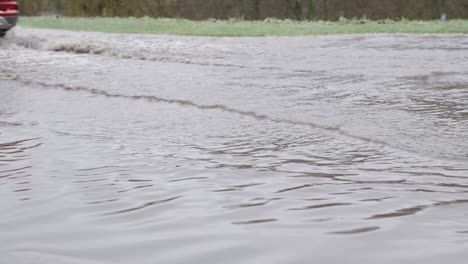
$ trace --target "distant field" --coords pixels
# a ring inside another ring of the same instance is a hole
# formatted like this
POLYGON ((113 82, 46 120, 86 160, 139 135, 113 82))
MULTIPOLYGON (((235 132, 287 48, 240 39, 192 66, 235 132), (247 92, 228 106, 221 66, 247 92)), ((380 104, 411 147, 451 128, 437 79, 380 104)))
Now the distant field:
POLYGON ((195 21, 180 19, 126 18, 77 18, 47 16, 43 17, 21 17, 19 25, 25 27, 86 31, 121 33, 166 34, 201 36, 287 36, 341 34, 376 33, 414 33, 418 34, 427 33, 468 33, 468 20, 452 20, 443 22, 437 21, 409 21, 404 19, 399 21, 389 20, 379 21, 342 19, 336 22, 311 21, 307 22, 271 19, 263 21, 247 21, 235 19, 221 21, 217 20, 195 21))

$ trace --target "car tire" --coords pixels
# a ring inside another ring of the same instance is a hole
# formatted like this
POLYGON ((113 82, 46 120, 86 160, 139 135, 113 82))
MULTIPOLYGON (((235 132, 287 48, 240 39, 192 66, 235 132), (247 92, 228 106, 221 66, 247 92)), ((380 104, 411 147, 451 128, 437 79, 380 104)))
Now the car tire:
POLYGON ((0 31, 0 38, 3 38, 6 34, 6 32, 0 31))

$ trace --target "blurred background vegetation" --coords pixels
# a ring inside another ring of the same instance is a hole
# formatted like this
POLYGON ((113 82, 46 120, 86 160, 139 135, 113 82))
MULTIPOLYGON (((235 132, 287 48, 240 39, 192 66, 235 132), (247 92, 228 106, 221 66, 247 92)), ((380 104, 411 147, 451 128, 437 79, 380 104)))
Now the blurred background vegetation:
POLYGON ((426 20, 439 18, 441 13, 447 13, 449 18, 468 18, 468 0, 20 0, 22 15, 58 15, 87 17, 91 16, 122 17, 141 17, 145 16, 183 18, 198 20, 213 18, 217 19, 240 18, 248 20, 262 20, 266 18, 295 19, 337 20, 341 17, 350 18, 357 18, 380 19, 393 18, 422 19, 426 20))

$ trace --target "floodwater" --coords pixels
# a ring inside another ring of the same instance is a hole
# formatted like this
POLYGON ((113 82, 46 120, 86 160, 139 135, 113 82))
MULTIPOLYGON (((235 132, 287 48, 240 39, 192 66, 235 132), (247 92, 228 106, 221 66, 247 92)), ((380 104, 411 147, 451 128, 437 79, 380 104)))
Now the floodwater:
POLYGON ((224 38, 78 33, 17 28, 0 46, 0 263, 120 264, 183 263, 465 263, 468 255, 468 37, 463 35, 372 35, 297 37, 224 38))

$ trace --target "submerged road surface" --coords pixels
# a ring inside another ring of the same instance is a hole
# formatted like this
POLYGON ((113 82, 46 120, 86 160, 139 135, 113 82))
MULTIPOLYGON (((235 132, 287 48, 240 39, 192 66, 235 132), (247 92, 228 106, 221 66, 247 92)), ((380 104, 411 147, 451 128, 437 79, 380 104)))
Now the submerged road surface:
POLYGON ((467 263, 468 253, 468 37, 461 35, 371 35, 303 37, 222 38, 80 33, 19 28, 0 45, 0 263, 120 264, 189 263, 278 263, 467 263))

